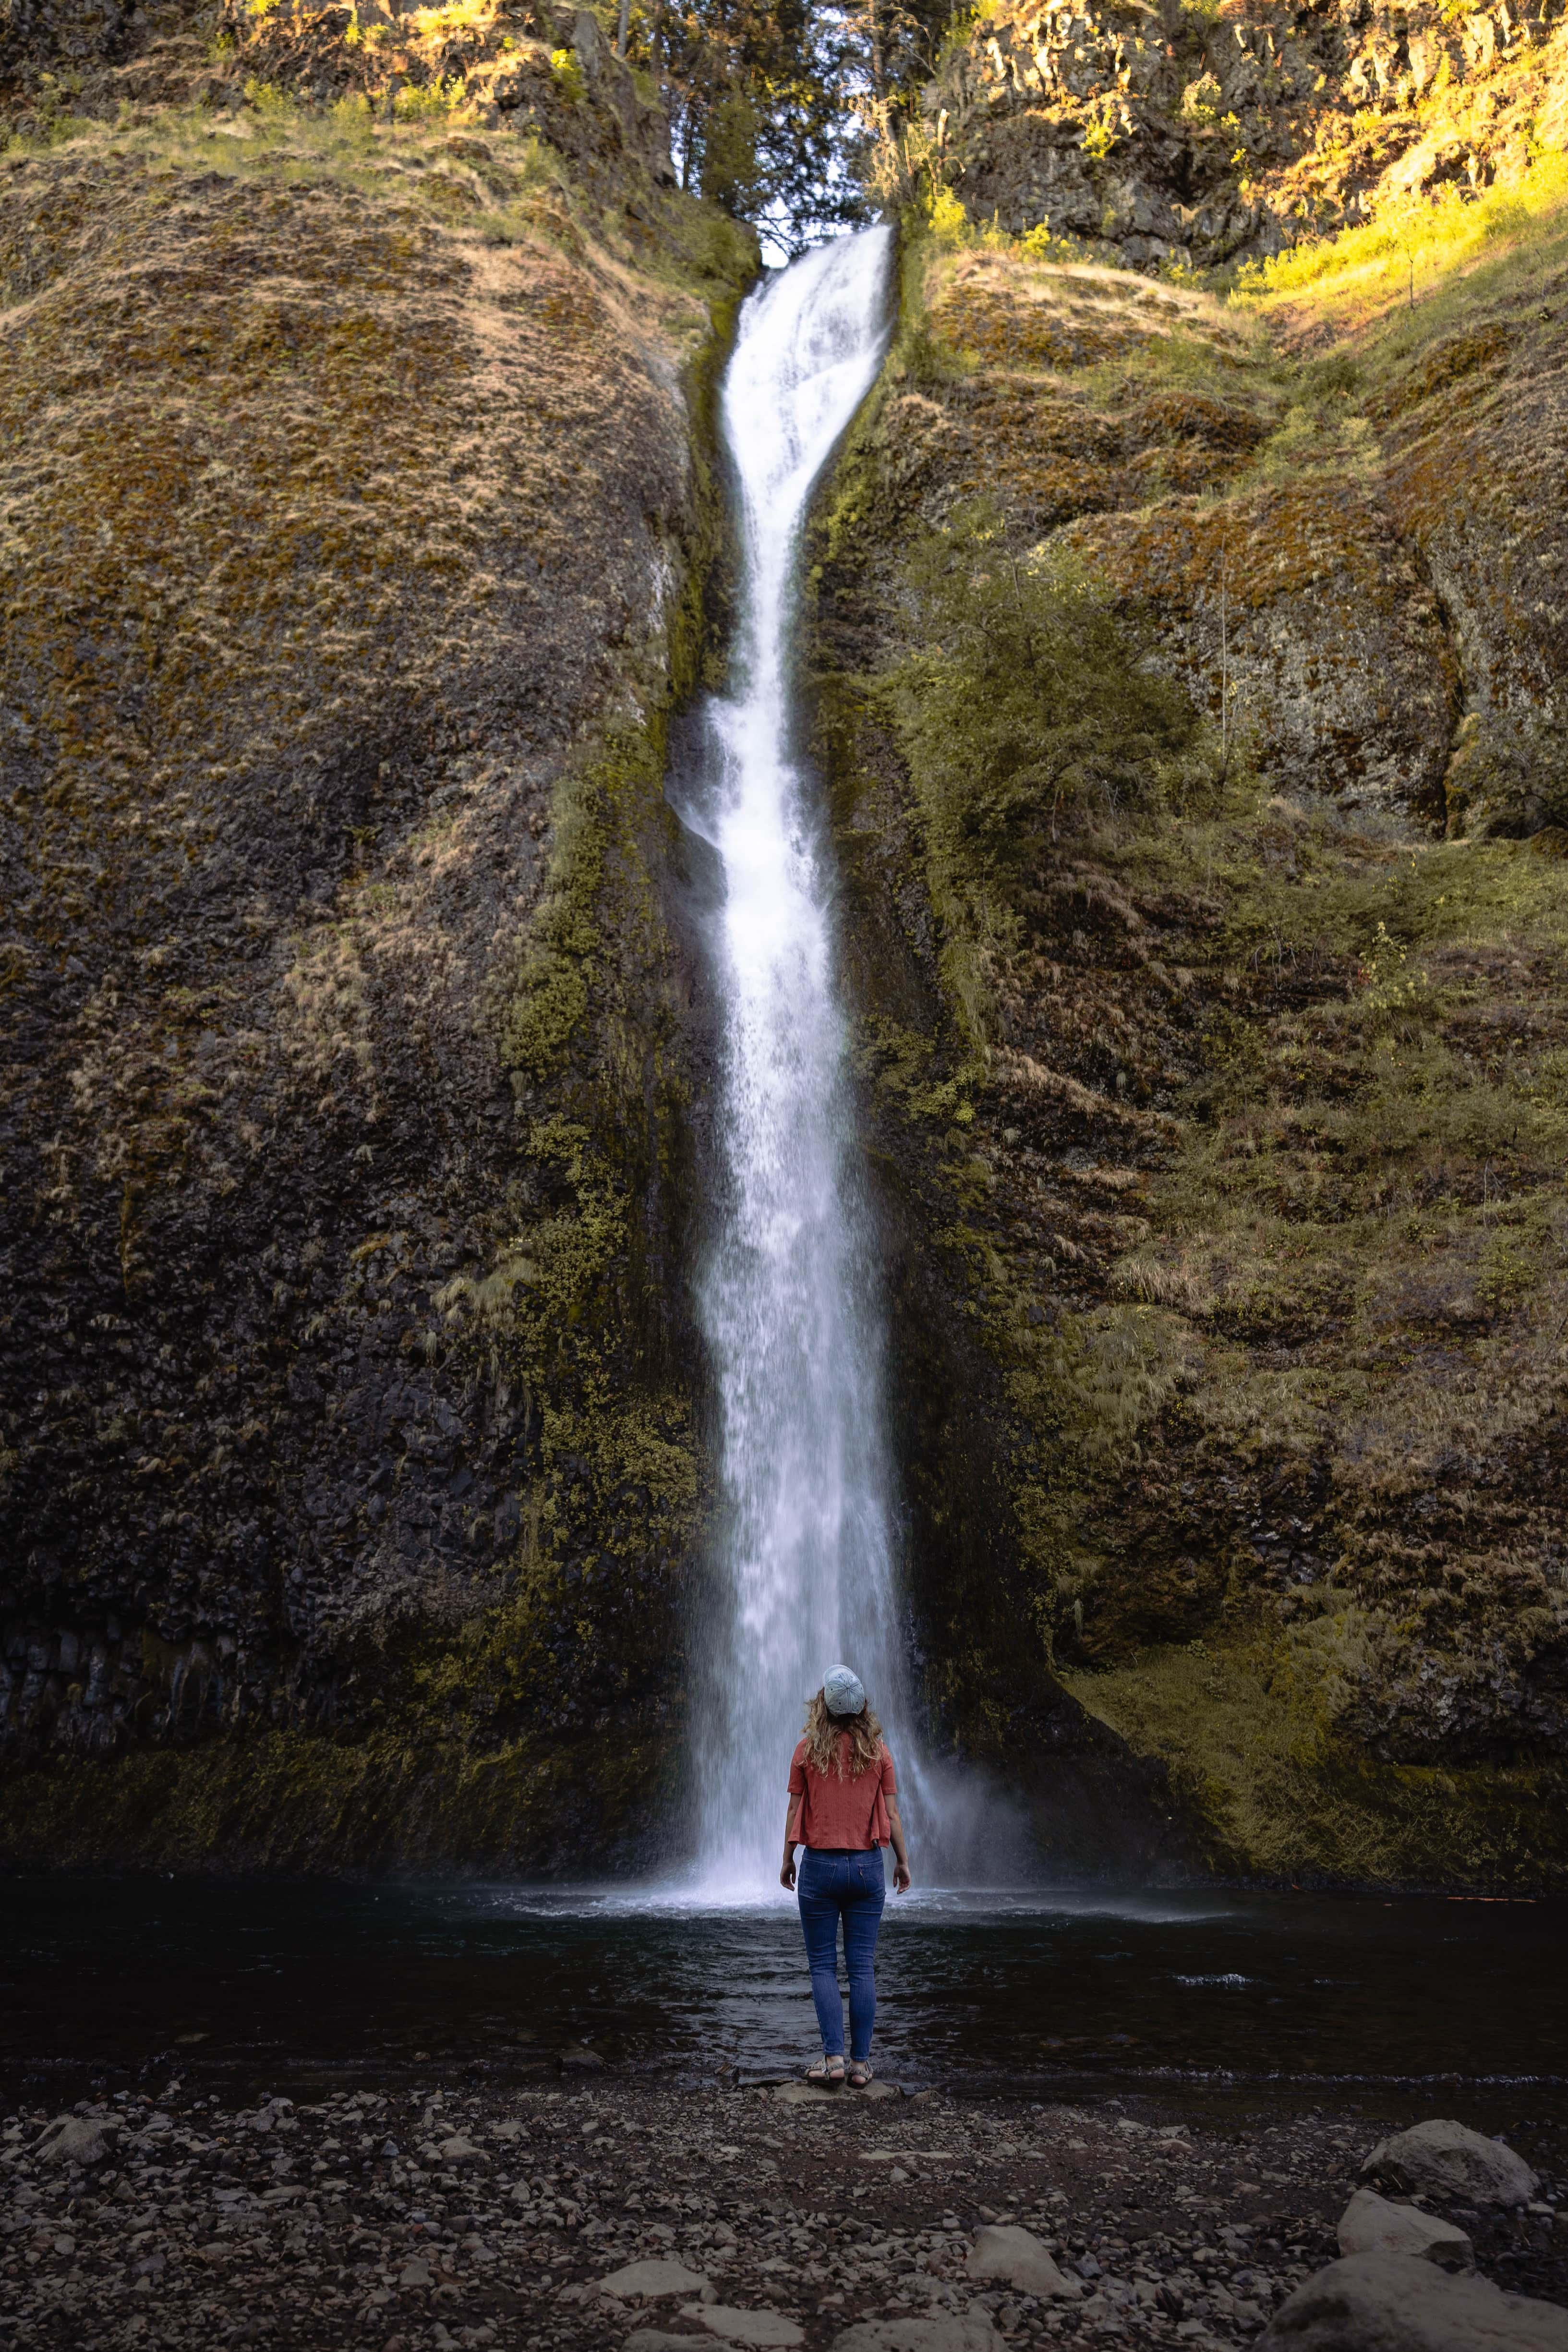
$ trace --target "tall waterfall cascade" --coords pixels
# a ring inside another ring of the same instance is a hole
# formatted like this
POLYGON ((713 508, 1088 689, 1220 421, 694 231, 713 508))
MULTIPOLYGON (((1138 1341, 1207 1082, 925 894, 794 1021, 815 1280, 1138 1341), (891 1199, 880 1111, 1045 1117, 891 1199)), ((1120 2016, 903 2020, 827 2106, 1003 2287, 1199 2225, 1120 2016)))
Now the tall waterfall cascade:
POLYGON ((788 1765, 808 1698, 827 1665, 843 1657, 862 1675, 905 1776, 913 1768, 903 1690, 879 1316, 848 1083, 846 1023, 836 985, 831 866, 806 774, 793 749, 790 646, 801 524, 814 483, 875 376, 885 347, 892 231, 879 227, 808 253, 747 300, 723 388, 722 426, 735 477, 743 576, 734 691, 706 709, 711 798, 704 823, 723 877, 709 944, 722 1022, 716 1128, 722 1181, 697 1300, 717 1387, 721 1564, 716 1622, 706 1629, 708 1687, 698 1695, 695 1747, 702 1798, 697 1883, 706 1894, 742 1900, 778 1887, 788 1765))

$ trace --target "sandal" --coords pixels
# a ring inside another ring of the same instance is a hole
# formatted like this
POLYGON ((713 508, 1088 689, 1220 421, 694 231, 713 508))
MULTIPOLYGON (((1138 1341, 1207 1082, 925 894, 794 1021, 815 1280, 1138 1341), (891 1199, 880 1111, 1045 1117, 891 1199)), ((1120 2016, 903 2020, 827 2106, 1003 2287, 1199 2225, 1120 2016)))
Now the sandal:
POLYGON ((844 2062, 841 2054, 823 2055, 807 2070, 806 2081, 831 2089, 840 2087, 844 2080, 844 2062))
POLYGON ((864 2088, 873 2079, 874 2072, 868 2058, 852 2060, 847 2077, 850 2086, 859 2089, 864 2088))

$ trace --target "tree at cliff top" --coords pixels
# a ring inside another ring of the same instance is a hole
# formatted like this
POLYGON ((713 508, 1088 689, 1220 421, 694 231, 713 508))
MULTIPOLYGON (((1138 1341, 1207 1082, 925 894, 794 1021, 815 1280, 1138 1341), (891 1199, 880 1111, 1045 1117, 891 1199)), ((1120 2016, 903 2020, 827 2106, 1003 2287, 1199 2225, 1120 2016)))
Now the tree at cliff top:
POLYGON ((821 5, 819 0, 687 0, 687 5, 658 10, 632 38, 632 50, 660 69, 670 102, 674 154, 681 182, 755 224, 781 256, 864 219, 867 210, 862 157, 868 121, 909 110, 918 87, 934 70, 937 47, 955 13, 949 0, 920 0, 911 8, 892 0, 854 0, 849 6, 821 5))
POLYGON ((657 37, 671 112, 673 153, 681 183, 766 228, 771 243, 787 253, 855 217, 857 193, 836 169, 841 86, 847 62, 838 20, 806 0, 697 0, 665 12, 657 37))

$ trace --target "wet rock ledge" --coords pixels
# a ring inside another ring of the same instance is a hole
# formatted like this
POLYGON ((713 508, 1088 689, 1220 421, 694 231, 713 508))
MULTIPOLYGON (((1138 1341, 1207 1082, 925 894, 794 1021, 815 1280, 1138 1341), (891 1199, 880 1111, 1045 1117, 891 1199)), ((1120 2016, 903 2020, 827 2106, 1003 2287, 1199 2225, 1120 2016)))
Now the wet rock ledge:
POLYGON ((434 2083, 231 2107, 172 2082, 156 2101, 131 2094, 56 2116, 16 2111, 0 2122, 0 2343, 7 2347, 197 2346, 554 2348, 842 2346, 842 2352, 981 2352, 1066 2339, 1191 2346, 1568 2347, 1568 2246, 1558 2183, 1500 2140, 1430 2117, 1384 2138, 1356 2112, 1250 2123, 1133 2113, 1120 2099, 1085 2109, 895 2090, 813 2095, 802 2086, 663 2085, 618 2080, 584 2052, 563 2060, 562 2088, 472 2094, 434 2083))

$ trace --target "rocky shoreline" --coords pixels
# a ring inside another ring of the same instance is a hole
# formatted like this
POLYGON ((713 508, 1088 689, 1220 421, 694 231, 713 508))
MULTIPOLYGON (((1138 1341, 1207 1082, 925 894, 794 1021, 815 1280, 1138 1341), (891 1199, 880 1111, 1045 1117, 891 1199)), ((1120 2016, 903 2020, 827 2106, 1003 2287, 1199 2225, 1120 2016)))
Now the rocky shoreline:
POLYGON ((1066 2339, 1201 2347, 1248 2344, 1568 2347, 1568 2210, 1552 2173, 1459 2125, 1429 2121, 1382 2142, 1354 2112, 1271 2118, 1254 2128, 1174 2117, 1130 2097, 1081 2106, 925 2092, 811 2093, 801 2084, 673 2083, 614 2074, 586 2052, 565 2053, 559 2086, 475 2091, 438 2079, 235 2109, 181 2082, 57 2115, 14 2111, 0 2123, 0 2347, 368 2347, 664 2352, 681 2343, 873 2352, 988 2352, 1066 2339))

